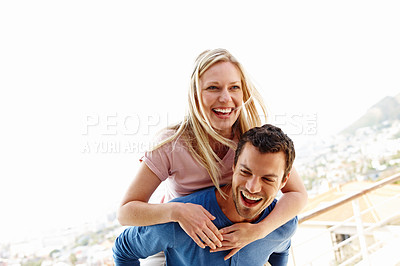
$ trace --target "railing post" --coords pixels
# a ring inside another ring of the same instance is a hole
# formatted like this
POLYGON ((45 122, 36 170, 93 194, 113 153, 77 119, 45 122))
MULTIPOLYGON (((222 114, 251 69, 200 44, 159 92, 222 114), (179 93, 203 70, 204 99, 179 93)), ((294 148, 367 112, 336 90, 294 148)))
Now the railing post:
POLYGON ((293 246, 291 243, 290 252, 292 256, 292 258, 293 266, 296 266, 296 260, 295 262, 294 251, 293 246))
POLYGON ((357 198, 352 201, 353 210, 357 229, 357 233, 359 237, 359 241, 361 250, 362 257, 364 262, 368 263, 369 266, 370 264, 367 246, 365 238, 363 224, 360 212, 359 203, 359 199, 357 198))

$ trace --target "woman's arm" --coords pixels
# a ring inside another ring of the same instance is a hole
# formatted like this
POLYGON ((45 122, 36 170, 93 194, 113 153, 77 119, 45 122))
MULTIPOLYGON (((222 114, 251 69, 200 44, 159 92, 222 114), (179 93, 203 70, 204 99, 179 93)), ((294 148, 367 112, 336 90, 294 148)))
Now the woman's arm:
POLYGON ((307 205, 308 195, 302 180, 296 170, 292 168, 288 181, 284 187, 281 190, 283 194, 281 198, 278 201, 275 207, 267 217, 261 222, 257 225, 260 225, 259 229, 262 230, 262 234, 259 237, 262 238, 266 236, 277 228, 284 224, 293 218, 300 213, 302 209, 307 205))
POLYGON ((132 226, 144 226, 169 222, 171 221, 170 215, 171 211, 170 206, 161 206, 161 204, 151 204, 147 203, 153 193, 161 183, 160 179, 149 169, 145 163, 141 163, 138 172, 136 176, 128 188, 128 189, 124 196, 120 207, 118 211, 118 219, 121 225, 132 226))
POLYGON ((142 163, 136 176, 130 185, 123 199, 120 207, 118 211, 118 219, 121 225, 136 226, 145 226, 170 222, 178 222, 182 228, 200 247, 204 248, 205 246, 202 241, 211 248, 215 248, 216 246, 221 246, 222 236, 211 220, 216 219, 210 213, 201 206, 196 204, 173 202, 169 203, 153 204, 148 203, 148 201, 155 190, 161 183, 160 179, 153 173, 145 163, 142 163))
POLYGON ((301 179, 296 170, 293 167, 288 181, 282 189, 283 194, 271 212, 264 220, 257 224, 243 223, 238 223, 220 230, 224 238, 223 247, 213 251, 217 251, 226 250, 233 249, 224 259, 228 259, 244 246, 254 241, 264 237, 299 214, 301 210, 305 207, 308 197, 307 192, 301 179))

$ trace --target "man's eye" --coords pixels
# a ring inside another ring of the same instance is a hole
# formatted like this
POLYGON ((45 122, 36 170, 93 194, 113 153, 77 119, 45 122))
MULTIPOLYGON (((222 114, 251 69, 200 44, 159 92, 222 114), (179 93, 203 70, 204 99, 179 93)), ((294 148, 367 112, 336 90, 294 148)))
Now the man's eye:
POLYGON ((268 178, 264 177, 263 180, 267 182, 273 182, 275 181, 271 178, 268 178))
POLYGON ((247 171, 243 170, 241 170, 241 174, 244 175, 249 176, 247 175, 251 175, 251 173, 247 171))

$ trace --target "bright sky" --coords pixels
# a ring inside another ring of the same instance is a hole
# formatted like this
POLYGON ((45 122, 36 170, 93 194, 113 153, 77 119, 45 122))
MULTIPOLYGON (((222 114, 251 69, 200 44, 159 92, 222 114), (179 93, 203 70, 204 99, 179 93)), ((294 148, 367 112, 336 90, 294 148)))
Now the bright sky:
POLYGON ((293 138, 312 138, 336 133, 362 115, 370 106, 385 96, 400 94, 400 4, 396 1, 271 1, 191 1, 158 1, 1 1, 0 6, 0 88, 1 134, 0 201, 1 221, 0 240, 16 239, 48 229, 80 224, 116 207, 135 172, 140 156, 157 130, 179 119, 185 112, 187 88, 194 60, 204 49, 223 47, 232 52, 242 63, 257 85, 272 114, 293 138), (316 128, 307 128, 309 120, 316 121, 316 128))

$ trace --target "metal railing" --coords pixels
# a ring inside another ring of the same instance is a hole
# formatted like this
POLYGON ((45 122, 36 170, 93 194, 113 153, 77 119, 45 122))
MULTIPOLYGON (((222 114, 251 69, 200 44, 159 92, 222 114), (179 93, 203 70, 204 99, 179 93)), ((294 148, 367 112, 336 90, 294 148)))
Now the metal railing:
MULTIPOLYGON (((384 186, 400 180, 400 173, 398 173, 375 183, 365 189, 358 192, 341 198, 323 207, 314 209, 299 216, 299 226, 306 231, 305 227, 308 227, 309 232, 316 231, 315 236, 300 237, 296 239, 296 234, 293 240, 293 245, 291 250, 292 260, 292 264, 296 266, 303 265, 321 265, 322 258, 326 258, 330 257, 329 261, 325 261, 324 265, 353 265, 361 260, 368 265, 372 265, 370 255, 377 250, 386 244, 381 241, 371 241, 367 241, 366 236, 370 235, 375 230, 381 230, 383 226, 387 225, 400 216, 400 208, 397 208, 392 215, 376 223, 367 223, 362 221, 362 216, 368 213, 373 213, 378 208, 386 205, 400 198, 400 194, 395 195, 378 204, 373 205, 361 212, 359 205, 359 199, 364 196, 384 186), (312 222, 311 219, 351 202, 353 210, 353 216, 343 221, 337 222, 333 222, 329 224, 325 223, 312 222), (345 234, 346 238, 339 241, 335 239, 338 235, 334 232, 341 231, 353 231, 353 233, 345 234), (301 253, 306 253, 307 259, 299 263, 299 254, 295 251, 299 249, 301 253), (350 255, 342 255, 350 245, 355 246, 350 255), (325 238, 331 237, 330 245, 325 241, 325 247, 318 238, 325 238), (317 231, 311 228, 319 228, 317 231)), ((396 238, 396 233, 391 235, 396 238)), ((391 240, 385 238, 385 242, 391 240)))

